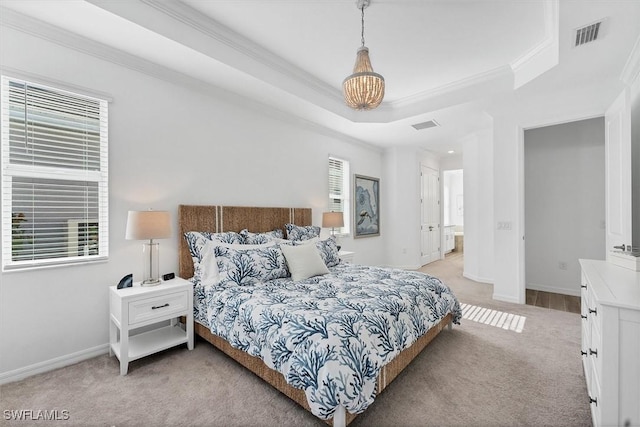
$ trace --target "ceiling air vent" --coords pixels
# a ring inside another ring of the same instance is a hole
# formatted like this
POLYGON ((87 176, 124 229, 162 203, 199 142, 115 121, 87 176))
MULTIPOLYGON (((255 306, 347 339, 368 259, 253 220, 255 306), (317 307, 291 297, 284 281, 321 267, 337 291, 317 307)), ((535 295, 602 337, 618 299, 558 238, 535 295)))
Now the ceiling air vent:
POLYGON ((575 44, 574 46, 577 47, 593 41, 597 40, 600 32, 601 28, 602 21, 600 21, 581 28, 576 29, 575 44))
POLYGON ((434 120, 430 120, 425 122, 419 123, 418 123, 411 126, 417 130, 419 130, 426 129, 439 126, 439 124, 434 120))

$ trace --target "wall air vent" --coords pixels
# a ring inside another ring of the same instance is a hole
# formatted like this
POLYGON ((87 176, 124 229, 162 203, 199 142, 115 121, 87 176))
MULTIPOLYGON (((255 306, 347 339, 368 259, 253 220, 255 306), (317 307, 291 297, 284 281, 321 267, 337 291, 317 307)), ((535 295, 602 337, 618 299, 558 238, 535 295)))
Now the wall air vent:
POLYGON ((574 47, 576 47, 595 41, 601 33, 601 29, 602 21, 597 22, 575 30, 575 42, 574 47))
POLYGON ((439 122, 438 124, 435 120, 430 120, 425 122, 419 123, 418 123, 411 126, 417 130, 419 130, 426 129, 439 126, 439 122))

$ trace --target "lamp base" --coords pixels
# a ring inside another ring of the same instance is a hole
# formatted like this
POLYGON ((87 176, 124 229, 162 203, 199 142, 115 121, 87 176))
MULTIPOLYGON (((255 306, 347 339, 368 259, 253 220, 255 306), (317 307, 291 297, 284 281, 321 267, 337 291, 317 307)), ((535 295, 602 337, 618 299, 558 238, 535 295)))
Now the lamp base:
POLYGON ((142 275, 145 279, 141 283, 142 286, 154 286, 160 284, 159 265, 159 244, 152 241, 148 243, 143 243, 143 258, 144 262, 142 275))
POLYGON ((152 286, 156 286, 160 284, 162 282, 158 279, 147 279, 141 282, 141 286, 146 286, 144 287, 152 286))

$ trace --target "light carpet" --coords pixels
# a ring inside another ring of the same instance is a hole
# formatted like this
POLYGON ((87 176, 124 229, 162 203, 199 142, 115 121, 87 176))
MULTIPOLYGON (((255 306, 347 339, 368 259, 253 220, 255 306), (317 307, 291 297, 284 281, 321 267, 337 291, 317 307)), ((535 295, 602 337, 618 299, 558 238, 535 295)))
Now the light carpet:
MULTIPOLYGON (((462 256, 453 256, 425 267, 424 271, 442 278, 457 294, 461 302, 526 317, 526 327, 518 333, 482 323, 465 320, 451 331, 444 330, 376 400, 366 412, 354 419, 353 426, 591 426, 587 392, 580 357, 580 315, 536 307, 499 302, 491 299, 492 287, 465 279, 461 276, 462 256)), ((129 375, 120 377, 118 360, 105 355, 0 387, 0 402, 3 412, 0 425, 111 426, 321 426, 326 425, 206 342, 197 341, 193 352, 182 346, 130 363, 129 375), (7 420, 7 410, 27 410, 68 411, 68 420, 41 422, 7 420)))

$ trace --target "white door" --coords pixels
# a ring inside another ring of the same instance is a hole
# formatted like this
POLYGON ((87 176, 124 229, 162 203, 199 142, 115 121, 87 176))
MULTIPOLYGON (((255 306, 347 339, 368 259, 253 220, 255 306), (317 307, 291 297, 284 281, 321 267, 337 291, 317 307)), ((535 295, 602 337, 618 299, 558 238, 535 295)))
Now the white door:
POLYGON ((421 264, 424 265, 440 259, 440 243, 441 239, 440 220, 440 195, 439 172, 425 166, 421 165, 421 185, 422 189, 421 212, 421 264))
POLYGON ((606 253, 612 250, 614 246, 631 245, 631 141, 629 108, 627 108, 627 93, 623 92, 605 113, 605 139, 606 207, 606 253))

